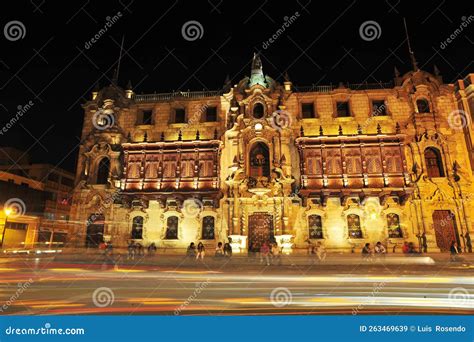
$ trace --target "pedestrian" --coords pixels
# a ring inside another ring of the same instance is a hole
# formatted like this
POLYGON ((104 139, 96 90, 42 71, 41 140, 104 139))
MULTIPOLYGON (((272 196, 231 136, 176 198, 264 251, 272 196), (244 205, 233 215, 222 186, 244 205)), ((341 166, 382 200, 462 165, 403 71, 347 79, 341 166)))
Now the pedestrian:
POLYGON ((144 256, 144 248, 142 244, 138 242, 138 243, 135 244, 137 251, 137 255, 140 256, 144 256))
POLYGON ((205 255, 205 248, 202 242, 199 242, 198 246, 197 247, 197 251, 196 260, 200 259, 203 260, 205 255))
POLYGON ((134 260, 135 256, 135 245, 133 240, 131 241, 130 241, 127 248, 128 252, 127 260, 134 260))
POLYGON ((419 254, 419 253, 415 247, 415 246, 413 242, 409 242, 408 245, 408 254, 419 254))
POLYGON ((253 246, 253 242, 249 242, 248 249, 248 258, 253 258, 254 256, 253 246))
POLYGON ((374 247, 375 256, 378 258, 382 257, 383 258, 384 258, 387 252, 385 247, 379 240, 374 247))
POLYGON ((267 243, 268 242, 264 242, 261 247, 260 250, 260 263, 263 263, 264 259, 268 267, 270 265, 270 261, 269 257, 270 249, 267 243))
POLYGON ((453 262, 462 261, 462 258, 458 256, 461 254, 461 251, 458 245, 454 240, 451 244, 450 249, 450 260, 453 262))
POLYGON ((472 253, 472 243, 469 232, 466 232, 465 236, 466 242, 466 246, 469 253, 472 253))
POLYGON ((224 256, 229 258, 232 257, 232 247, 230 243, 231 240, 229 238, 229 242, 225 243, 224 246, 224 256))
POLYGON ((218 242, 217 246, 215 250, 215 256, 216 258, 220 258, 224 257, 224 253, 223 244, 222 242, 218 242))
POLYGON ((319 262, 323 262, 326 258, 327 254, 326 250, 323 244, 319 241, 318 241, 315 247, 314 252, 315 255, 319 262))
POLYGON ((402 248, 402 252, 405 254, 408 254, 409 252, 409 246, 407 241, 404 241, 402 248))
POLYGON ((281 265, 282 261, 281 260, 281 253, 280 248, 279 248, 277 243, 273 243, 271 246, 271 254, 272 264, 276 264, 281 265))
POLYGON ((187 249, 186 254, 187 257, 192 257, 193 259, 196 255, 196 248, 194 242, 191 242, 187 249))
POLYGON ((112 242, 107 242, 106 245, 105 250, 105 254, 108 255, 112 255, 113 253, 113 247, 112 242))
POLYGON ((157 248, 154 242, 153 242, 148 246, 147 250, 148 248, 148 255, 150 256, 154 256, 157 250, 157 248))
POLYGON ((370 245, 370 243, 366 243, 363 248, 361 253, 364 260, 370 260, 372 256, 372 249, 370 245))
POLYGON ((423 249, 423 253, 427 253, 428 252, 428 248, 426 234, 424 231, 421 236, 422 247, 423 249))

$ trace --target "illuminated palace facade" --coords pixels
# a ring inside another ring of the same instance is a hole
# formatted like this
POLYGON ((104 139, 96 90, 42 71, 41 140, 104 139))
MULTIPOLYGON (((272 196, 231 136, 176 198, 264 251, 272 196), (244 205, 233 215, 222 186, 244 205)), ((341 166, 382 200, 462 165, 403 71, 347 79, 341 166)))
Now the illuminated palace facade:
POLYGON ((180 253, 191 242, 201 242, 210 247, 230 238, 235 252, 246 252, 248 247, 258 248, 264 241, 277 242, 288 254, 320 241, 331 251, 358 251, 364 243, 381 241, 391 249, 407 241, 426 246, 429 252, 446 251, 453 240, 469 250, 473 212, 473 160, 471 116, 474 110, 474 73, 453 84, 444 84, 437 70, 432 74, 415 68, 402 76, 396 71, 393 83, 295 87, 287 75, 281 83, 264 74, 259 55, 253 57, 250 76, 233 85, 228 82, 222 90, 139 95, 134 93, 130 85, 123 89, 114 84, 93 92, 92 99, 83 105, 85 115, 71 216, 75 226, 70 243, 76 246, 95 246, 104 239, 121 248, 132 240, 147 246, 154 241, 159 249, 180 253))

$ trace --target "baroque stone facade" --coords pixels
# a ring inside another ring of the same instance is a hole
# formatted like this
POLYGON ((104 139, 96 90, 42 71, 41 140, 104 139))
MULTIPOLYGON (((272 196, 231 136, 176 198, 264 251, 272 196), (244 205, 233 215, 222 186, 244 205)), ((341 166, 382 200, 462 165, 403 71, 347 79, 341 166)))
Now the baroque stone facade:
POLYGON ((446 251, 453 240, 469 251, 473 206, 471 121, 474 99, 473 74, 455 84, 444 84, 438 71, 433 74, 416 69, 400 76, 397 71, 393 82, 386 84, 358 84, 352 85, 297 87, 286 76, 282 84, 264 74, 260 58, 256 54, 252 62, 251 75, 232 86, 228 81, 222 90, 141 95, 134 94, 130 85, 124 90, 115 84, 93 92, 91 101, 84 104, 83 140, 79 152, 76 189, 71 216, 76 225, 72 244, 94 246, 104 239, 123 247, 132 239, 146 246, 153 242, 160 248, 180 253, 191 242, 201 241, 210 247, 230 237, 235 251, 245 252, 249 248, 258 248, 263 241, 276 241, 288 254, 320 240, 330 250, 345 251, 358 250, 364 243, 381 241, 392 249, 408 241, 432 251, 446 251))

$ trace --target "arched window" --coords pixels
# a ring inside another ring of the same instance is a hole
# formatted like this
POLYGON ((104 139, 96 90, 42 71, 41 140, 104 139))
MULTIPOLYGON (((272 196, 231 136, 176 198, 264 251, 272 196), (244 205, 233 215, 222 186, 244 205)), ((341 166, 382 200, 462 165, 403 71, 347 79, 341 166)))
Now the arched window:
POLYGON ((425 151, 424 153, 425 161, 427 169, 427 175, 430 177, 444 177, 445 175, 440 152, 438 149, 432 147, 428 147, 425 151))
POLYGON ((322 219, 320 215, 311 215, 308 217, 309 237, 311 239, 322 239, 323 237, 322 223, 322 219))
POLYGON ((264 108, 263 104, 259 103, 255 103, 253 109, 253 117, 259 119, 263 117, 264 115, 264 108))
POLYGON ((387 216, 388 238, 402 238, 403 236, 402 230, 401 228, 399 215, 394 213, 389 213, 387 216))
POLYGON ((213 240, 215 237, 215 232, 214 234, 215 226, 215 218, 212 216, 206 216, 203 218, 202 225, 202 239, 207 240, 213 240))
POLYGON ((360 221, 360 217, 358 215, 354 214, 350 214, 347 216, 347 220, 348 228, 349 238, 363 238, 360 221))
POLYGON ((165 239, 178 239, 178 217, 176 216, 171 216, 167 218, 167 225, 166 230, 165 239))
POLYGON ((416 101, 418 112, 419 113, 429 113, 430 111, 429 102, 425 99, 419 99, 416 101))
POLYGON ((110 170, 110 163, 109 158, 105 157, 100 160, 100 161, 98 165, 97 174, 97 179, 96 184, 107 184, 110 170))
POLYGON ((268 146, 264 143, 258 142, 252 148, 250 152, 250 176, 257 179, 260 177, 265 177, 270 178, 270 155, 268 146))
POLYGON ((134 239, 142 239, 143 237, 143 217, 141 216, 137 216, 133 218, 132 225, 131 238, 134 239))

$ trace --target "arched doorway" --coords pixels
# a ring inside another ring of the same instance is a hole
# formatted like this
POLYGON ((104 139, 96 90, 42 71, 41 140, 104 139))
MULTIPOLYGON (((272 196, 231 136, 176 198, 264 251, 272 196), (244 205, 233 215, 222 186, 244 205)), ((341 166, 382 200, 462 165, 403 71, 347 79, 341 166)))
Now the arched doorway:
POLYGON ((86 241, 86 247, 97 247, 104 241, 103 237, 104 233, 105 217, 101 214, 92 214, 87 222, 86 241))
POLYGON ((270 243, 275 241, 273 225, 273 216, 267 213, 263 212, 256 212, 249 216, 248 223, 248 232, 249 250, 258 251, 264 242, 270 243))
POLYGON ((425 149, 424 155, 426 164, 427 172, 428 177, 443 177, 445 176, 442 159, 441 154, 439 150, 433 147, 429 147, 425 149))
POLYGON ((443 253, 444 252, 449 251, 452 242, 455 241, 459 244, 459 235, 457 229, 454 212, 453 214, 450 210, 434 210, 432 216, 436 239, 437 245, 443 253))
POLYGON ((249 156, 250 176, 257 179, 261 177, 265 177, 270 178, 270 157, 269 148, 266 144, 261 142, 258 142, 251 148, 249 156))
POLYGON ((96 184, 107 184, 110 170, 110 163, 109 158, 105 157, 100 160, 100 161, 98 165, 97 174, 97 179, 96 184))

